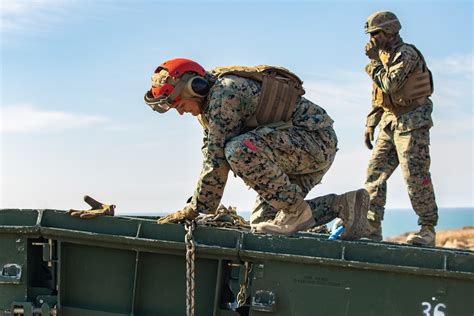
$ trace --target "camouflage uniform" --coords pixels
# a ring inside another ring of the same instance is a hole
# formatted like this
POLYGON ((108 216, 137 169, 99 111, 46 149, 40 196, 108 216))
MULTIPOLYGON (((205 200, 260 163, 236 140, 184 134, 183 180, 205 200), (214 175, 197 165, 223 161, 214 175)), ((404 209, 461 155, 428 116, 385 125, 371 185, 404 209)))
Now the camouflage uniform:
MULTIPOLYGON (((430 165, 429 144, 429 130, 433 125, 431 117, 433 105, 430 99, 426 97, 422 104, 407 112, 396 115, 397 111, 381 104, 372 104, 372 110, 367 118, 366 127, 372 127, 379 126, 379 134, 369 164, 365 186, 370 195, 370 208, 368 214, 369 220, 379 222, 383 220, 385 207, 387 186, 386 182, 396 168, 400 164, 407 187, 412 206, 419 218, 418 225, 436 226, 438 220, 437 207, 429 169, 430 165)), ((373 59, 366 67, 366 71, 373 80, 374 84, 374 100, 376 100, 377 88, 389 95, 399 90, 405 83, 410 74, 423 68, 424 62, 414 46, 405 44, 399 36, 389 52, 379 51, 380 60, 373 59)))
MULTIPOLYGON (((252 215, 253 223, 272 218, 279 209, 287 210, 302 201, 309 191, 318 184, 333 162, 337 148, 337 137, 332 127, 333 121, 322 108, 303 97, 299 98, 291 121, 252 128, 246 127, 246 122, 255 114, 261 90, 261 84, 256 81, 233 75, 227 75, 217 79, 211 88, 199 119, 204 128, 204 143, 202 151, 204 157, 202 169, 191 203, 192 208, 202 213, 214 213, 220 202, 230 169, 258 194, 255 210, 252 215)), ((335 194, 310 201, 315 216, 319 219, 334 219, 337 214, 329 207, 335 194)))

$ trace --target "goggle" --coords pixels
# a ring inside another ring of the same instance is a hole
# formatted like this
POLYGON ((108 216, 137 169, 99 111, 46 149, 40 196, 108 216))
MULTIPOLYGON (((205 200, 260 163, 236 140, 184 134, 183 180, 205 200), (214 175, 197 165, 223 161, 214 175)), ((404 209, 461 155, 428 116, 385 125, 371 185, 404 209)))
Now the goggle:
POLYGON ((185 78, 186 75, 182 77, 180 81, 174 86, 169 83, 165 83, 158 86, 154 86, 145 94, 144 99, 145 103, 151 107, 155 111, 162 113, 167 112, 170 108, 174 108, 180 100, 180 95, 186 98, 202 98, 206 96, 209 91, 210 86, 207 80, 201 77, 190 74, 191 77, 185 78))
POLYGON ((153 87, 145 93, 144 99, 145 103, 151 107, 155 111, 160 113, 164 113, 175 106, 179 102, 180 98, 178 97, 171 99, 170 96, 175 88, 170 84, 167 83, 163 85, 158 87, 153 87))

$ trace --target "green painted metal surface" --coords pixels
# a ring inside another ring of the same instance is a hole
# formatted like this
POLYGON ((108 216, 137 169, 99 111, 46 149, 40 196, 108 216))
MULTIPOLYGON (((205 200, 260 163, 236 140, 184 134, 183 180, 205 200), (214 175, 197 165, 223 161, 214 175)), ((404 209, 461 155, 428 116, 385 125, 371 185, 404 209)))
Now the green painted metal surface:
MULTIPOLYGON (((329 241, 325 235, 302 233, 292 237, 258 235, 245 231, 199 226, 193 233, 196 244, 195 287, 196 315, 232 316, 239 315, 421 315, 439 316, 444 315, 474 315, 474 253, 469 251, 416 247, 386 243, 329 241), (245 263, 252 267, 247 288, 247 299, 244 306, 236 309, 236 296, 245 278, 245 263)), ((20 311, 25 315, 79 315, 83 316, 104 315, 185 315, 186 278, 184 228, 178 224, 157 225, 151 218, 105 217, 87 220, 70 217, 64 211, 48 210, 13 210, 0 210, 0 315, 11 315, 12 310, 20 311)))

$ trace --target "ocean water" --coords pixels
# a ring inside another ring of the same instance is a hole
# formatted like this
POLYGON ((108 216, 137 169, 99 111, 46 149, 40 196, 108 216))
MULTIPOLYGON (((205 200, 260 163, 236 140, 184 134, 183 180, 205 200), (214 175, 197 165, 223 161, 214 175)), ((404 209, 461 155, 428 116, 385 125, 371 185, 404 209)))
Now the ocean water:
MULTIPOLYGON (((384 220, 382 223, 382 228, 384 237, 389 237, 398 236, 406 232, 418 230, 417 220, 418 218, 412 209, 388 209, 385 213, 384 220)), ((468 226, 474 226, 474 208, 439 208, 438 213, 439 217, 438 224, 436 228, 436 231, 460 228, 468 226)))

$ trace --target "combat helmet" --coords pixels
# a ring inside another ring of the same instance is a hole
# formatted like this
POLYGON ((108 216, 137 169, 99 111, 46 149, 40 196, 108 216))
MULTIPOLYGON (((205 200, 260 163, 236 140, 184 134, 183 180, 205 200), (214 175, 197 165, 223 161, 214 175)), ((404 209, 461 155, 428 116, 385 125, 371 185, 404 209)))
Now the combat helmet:
POLYGON ((188 98, 201 100, 206 96, 209 91, 209 84, 205 77, 206 72, 203 67, 194 61, 183 58, 176 58, 164 62, 156 68, 151 78, 152 84, 151 89, 146 92, 144 98, 145 103, 151 107, 155 112, 164 113, 177 104, 181 98, 188 98))
POLYGON ((373 13, 369 16, 365 25, 364 30, 365 28, 365 33, 369 33, 377 31, 382 31, 387 34, 396 34, 401 30, 401 25, 397 17, 394 13, 387 11, 381 11, 373 13))

